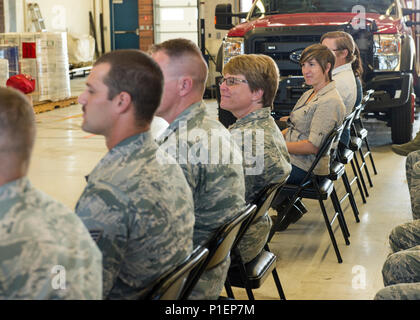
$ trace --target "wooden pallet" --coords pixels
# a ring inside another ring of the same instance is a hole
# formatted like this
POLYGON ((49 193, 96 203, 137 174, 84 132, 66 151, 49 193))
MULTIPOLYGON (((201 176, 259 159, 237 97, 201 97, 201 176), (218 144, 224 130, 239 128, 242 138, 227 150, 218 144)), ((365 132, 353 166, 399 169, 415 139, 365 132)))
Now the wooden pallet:
POLYGON ((36 114, 40 113, 54 110, 54 109, 67 107, 78 103, 78 97, 70 97, 70 98, 63 100, 53 102, 51 101, 46 101, 38 102, 34 103, 34 110, 36 114))

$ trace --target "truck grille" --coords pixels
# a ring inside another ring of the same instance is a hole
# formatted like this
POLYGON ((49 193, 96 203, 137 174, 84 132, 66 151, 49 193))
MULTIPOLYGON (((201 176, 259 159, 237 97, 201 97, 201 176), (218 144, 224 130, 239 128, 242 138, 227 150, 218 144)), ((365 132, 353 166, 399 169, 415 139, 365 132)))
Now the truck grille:
POLYGON ((273 58, 281 71, 281 76, 297 75, 301 75, 301 69, 298 62, 299 54, 306 47, 315 43, 319 43, 321 35, 287 35, 283 36, 279 36, 256 38, 249 43, 252 48, 250 52, 253 52, 267 55, 273 58), (295 57, 295 60, 291 59, 291 55, 295 57))

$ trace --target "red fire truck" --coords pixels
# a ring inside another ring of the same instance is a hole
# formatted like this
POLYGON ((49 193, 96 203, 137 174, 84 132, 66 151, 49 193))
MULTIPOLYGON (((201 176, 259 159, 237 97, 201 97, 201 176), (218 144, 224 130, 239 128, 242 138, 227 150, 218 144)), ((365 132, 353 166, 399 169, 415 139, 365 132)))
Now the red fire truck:
POLYGON ((281 74, 281 78, 272 116, 277 117, 288 114, 302 93, 306 90, 298 61, 304 48, 314 43, 319 43, 322 34, 330 31, 341 30, 350 33, 359 47, 364 68, 363 83, 364 89, 374 89, 375 93, 365 110, 365 115, 385 121, 391 128, 392 142, 400 144, 411 140, 414 117, 415 93, 420 97, 420 82, 418 78, 419 61, 417 40, 415 35, 416 27, 415 17, 420 6, 420 1, 381 0, 256 0, 248 13, 232 13, 231 4, 220 4, 216 6, 216 29, 230 30, 219 51, 216 70, 221 71, 225 63, 233 56, 246 53, 257 53, 269 55, 277 62, 281 74), (246 20, 236 26, 232 26, 232 17, 239 17, 246 20))

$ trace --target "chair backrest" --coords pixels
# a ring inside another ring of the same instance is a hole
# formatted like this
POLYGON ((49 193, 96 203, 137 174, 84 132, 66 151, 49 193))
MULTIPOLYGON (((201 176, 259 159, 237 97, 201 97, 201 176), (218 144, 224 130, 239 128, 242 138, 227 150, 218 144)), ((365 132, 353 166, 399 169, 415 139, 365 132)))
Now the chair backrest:
MULTIPOLYGON (((353 126, 353 122, 355 118, 357 113, 360 109, 361 105, 359 104, 354 108, 352 112, 345 117, 343 121, 343 132, 344 130, 348 130, 350 131, 353 126)), ((342 152, 347 146, 343 143, 340 140, 338 145, 335 151, 331 152, 333 153, 331 157, 331 162, 335 160, 338 153, 342 152)))
POLYGON ((281 182, 270 184, 265 187, 259 192, 257 196, 253 202, 257 207, 254 213, 250 215, 248 219, 243 223, 232 246, 232 247, 236 247, 248 229, 251 224, 260 217, 264 215, 269 209, 276 193, 279 188, 284 185, 285 181, 288 179, 289 175, 288 175, 283 178, 281 182))
POLYGON ((208 247, 210 252, 208 258, 208 262, 206 265, 206 269, 210 269, 216 266, 225 260, 230 253, 231 249, 243 222, 253 214, 254 214, 257 209, 257 206, 253 204, 249 204, 244 210, 233 219, 222 227, 210 243, 208 247))
POLYGON ((224 261, 228 256, 232 248, 233 244, 242 225, 250 216, 254 214, 257 209, 257 206, 253 204, 249 204, 236 216, 228 222, 224 224, 208 242, 206 246, 209 251, 207 258, 198 270, 194 273, 194 277, 188 280, 186 285, 187 289, 182 294, 182 299, 187 299, 204 271, 215 267, 224 261))
POLYGON ((312 164, 300 185, 302 187, 295 193, 299 193, 301 189, 302 189, 306 186, 313 181, 313 171, 320 161, 324 156, 328 155, 331 150, 333 144, 338 143, 341 133, 344 127, 344 123, 340 125, 335 127, 329 134, 325 139, 323 143, 320 147, 312 164))
POLYGON ((207 248, 198 246, 181 264, 168 271, 153 282, 151 291, 148 294, 146 299, 151 300, 179 300, 186 284, 188 283, 187 279, 203 264, 208 255, 209 251, 207 248))

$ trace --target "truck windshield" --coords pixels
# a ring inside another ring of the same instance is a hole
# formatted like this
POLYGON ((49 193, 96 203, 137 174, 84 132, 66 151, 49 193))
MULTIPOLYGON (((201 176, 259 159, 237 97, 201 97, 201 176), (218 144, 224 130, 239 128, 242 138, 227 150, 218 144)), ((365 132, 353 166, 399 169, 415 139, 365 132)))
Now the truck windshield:
POLYGON ((263 15, 280 14, 307 13, 305 12, 352 12, 352 8, 357 5, 364 7, 365 12, 392 15, 396 15, 396 7, 395 0, 317 0, 257 0, 251 11, 250 18, 256 18, 263 15))

